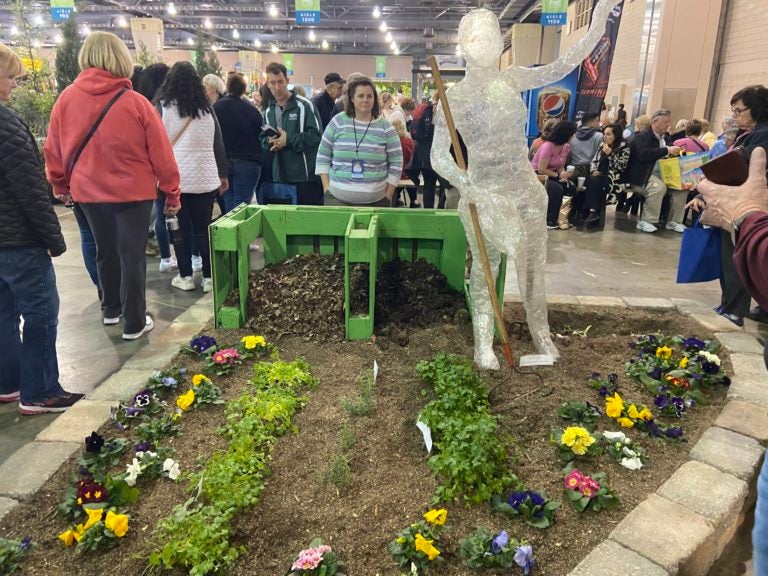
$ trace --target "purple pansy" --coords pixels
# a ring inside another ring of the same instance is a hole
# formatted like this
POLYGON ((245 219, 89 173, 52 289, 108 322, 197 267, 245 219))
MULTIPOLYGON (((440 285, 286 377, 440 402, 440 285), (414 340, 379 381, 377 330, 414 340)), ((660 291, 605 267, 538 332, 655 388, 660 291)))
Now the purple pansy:
POLYGON ((528 576, 534 564, 534 561, 532 551, 532 547, 528 545, 523 546, 519 546, 516 550, 514 558, 515 563, 524 570, 524 575, 528 576))
POLYGON ((506 531, 502 531, 491 541, 491 550, 493 554, 500 554, 509 542, 509 537, 506 531))

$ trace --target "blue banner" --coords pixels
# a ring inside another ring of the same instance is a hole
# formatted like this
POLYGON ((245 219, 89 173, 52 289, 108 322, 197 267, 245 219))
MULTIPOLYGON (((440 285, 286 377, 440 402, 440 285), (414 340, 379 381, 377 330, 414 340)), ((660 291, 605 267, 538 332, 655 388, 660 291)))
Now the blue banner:
POLYGON ((562 26, 566 24, 567 20, 567 14, 568 0, 542 0, 541 17, 540 22, 542 26, 562 26))
POLYGON ((74 10, 74 0, 50 0, 51 16, 54 22, 58 22, 67 20, 74 10))
POLYGON ((299 25, 316 24, 320 24, 320 0, 295 0, 295 13, 296 23, 299 25))
POLYGON ((551 119, 562 121, 573 120, 575 111, 579 69, 575 69, 563 79, 544 87, 528 91, 523 94, 523 99, 528 109, 528 117, 526 125, 526 134, 530 141, 539 135, 545 121, 551 119))

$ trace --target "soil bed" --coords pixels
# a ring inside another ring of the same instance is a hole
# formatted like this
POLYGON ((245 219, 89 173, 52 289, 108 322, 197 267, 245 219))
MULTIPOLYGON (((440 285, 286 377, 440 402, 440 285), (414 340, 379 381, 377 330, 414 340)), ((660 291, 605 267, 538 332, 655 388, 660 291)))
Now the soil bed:
MULTIPOLYGON (((386 331, 368 342, 335 341, 333 330, 343 330, 343 321, 330 315, 327 289, 314 294, 298 279, 293 285, 274 284, 276 290, 299 290, 301 295, 278 316, 266 311, 262 317, 273 321, 259 325, 258 332, 269 334, 283 322, 282 338, 277 342, 283 360, 305 357, 321 385, 309 394, 309 403, 294 419, 299 432, 283 437, 276 443, 268 485, 255 509, 236 518, 237 541, 249 548, 230 572, 236 576, 284 575, 294 555, 316 536, 323 538, 345 562, 350 576, 400 575, 386 548, 399 530, 418 519, 429 506, 437 484, 426 464, 427 455, 414 420, 433 395, 416 373, 415 364, 443 352, 472 356, 472 331, 459 295, 444 314, 433 315, 431 327, 396 329, 406 334, 407 346, 386 331), (340 398, 358 396, 357 380, 376 360, 380 367, 372 416, 353 418, 342 408, 340 398), (354 432, 356 443, 348 451, 352 475, 349 486, 342 491, 320 479, 341 445, 340 432, 346 427, 354 432), (313 325, 306 317, 318 318, 321 304, 327 321, 311 334, 291 335, 313 325), (306 315, 293 321, 293 314, 306 315)), ((533 547, 537 564, 534 575, 565 576, 638 503, 662 484, 687 457, 689 449, 718 414, 724 401, 724 391, 711 396, 681 421, 688 443, 666 444, 631 430, 628 434, 647 450, 651 467, 638 471, 625 470, 605 454, 583 468, 586 472, 606 471, 612 488, 622 500, 619 508, 608 512, 579 514, 566 500, 562 487, 562 464, 548 440, 552 427, 562 425, 554 411, 567 400, 597 401, 597 394, 585 385, 591 372, 619 372, 620 394, 653 407, 653 399, 622 373, 632 335, 656 332, 712 338, 695 323, 673 313, 550 306, 551 331, 562 334, 591 326, 587 337, 572 335, 555 339, 563 356, 554 367, 483 373, 491 393, 492 409, 500 418, 512 470, 529 487, 563 503, 551 528, 538 531, 519 520, 493 514, 487 505, 449 504, 446 561, 433 574, 455 576, 471 573, 450 551, 458 551, 458 541, 481 526, 494 530, 505 528, 513 537, 527 539, 533 547)), ((28 502, 19 506, 0 528, 2 537, 31 536, 37 544, 23 564, 22 573, 36 576, 142 574, 154 524, 187 498, 185 482, 157 481, 141 492, 138 502, 130 508, 131 529, 119 548, 82 557, 56 540, 56 535, 69 526, 54 514, 74 465, 74 457, 28 502)), ((214 431, 224 420, 221 408, 211 407, 184 416, 181 436, 168 442, 176 451, 182 470, 190 470, 224 444, 214 431)), ((523 322, 522 305, 512 304, 504 309, 513 350, 519 355, 534 351, 523 322)), ((251 370, 244 364, 226 377, 213 378, 227 400, 238 397, 251 370)), ((232 331, 206 331, 222 343, 233 342, 254 330, 232 331)), ((185 355, 176 359, 193 373, 202 369, 202 362, 185 355)), ((617 425, 602 416, 596 428, 617 431, 617 425)), ((343 287, 329 282, 326 286, 337 290, 343 300, 343 287)))

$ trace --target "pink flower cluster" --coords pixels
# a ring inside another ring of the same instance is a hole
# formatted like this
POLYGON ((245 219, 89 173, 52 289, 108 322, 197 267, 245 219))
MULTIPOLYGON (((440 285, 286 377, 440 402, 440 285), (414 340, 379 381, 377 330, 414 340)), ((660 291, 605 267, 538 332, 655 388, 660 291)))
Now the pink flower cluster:
POLYGON ((599 483, 591 477, 582 473, 579 469, 575 469, 565 477, 565 484, 567 489, 574 490, 591 499, 595 497, 600 487, 599 483))
POLYGON ((293 570, 311 570, 317 568, 323 560, 323 554, 331 551, 331 547, 326 545, 322 545, 315 548, 311 548, 301 551, 298 557, 294 562, 291 568, 293 570))
POLYGON ((212 357, 213 362, 220 365, 227 364, 231 365, 235 363, 240 357, 239 353, 235 349, 231 348, 222 349, 214 353, 212 357))

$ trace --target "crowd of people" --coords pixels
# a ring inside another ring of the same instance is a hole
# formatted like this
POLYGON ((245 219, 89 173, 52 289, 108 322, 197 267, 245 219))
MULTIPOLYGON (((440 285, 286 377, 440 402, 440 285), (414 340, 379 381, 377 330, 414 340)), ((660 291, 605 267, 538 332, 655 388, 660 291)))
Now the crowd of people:
MULTIPOLYGON (((200 78, 189 61, 135 68, 126 45, 114 34, 96 31, 87 37, 79 56, 80 75, 59 97, 53 109, 43 151, 46 182, 41 171, 43 160, 32 135, 16 115, 0 106, 3 154, 0 175, 0 194, 26 198, 13 204, 21 213, 1 214, 0 244, 0 274, 0 345, 13 352, 0 358, 0 402, 18 401, 21 412, 27 414, 65 410, 81 397, 60 388, 56 355, 56 330, 59 302, 51 259, 67 249, 47 191, 72 208, 78 225, 85 267, 98 292, 103 325, 121 326, 123 340, 136 340, 152 330, 155 322, 146 309, 146 253, 149 236, 156 238, 162 272, 178 271, 170 283, 176 290, 197 290, 195 272, 200 271, 202 292, 213 289, 208 232, 218 204, 221 215, 257 196, 268 200, 278 193, 298 204, 348 206, 395 206, 403 204, 397 192, 402 189, 411 208, 455 207, 455 189, 432 168, 431 155, 437 95, 418 104, 406 96, 378 92, 374 81, 361 74, 326 74, 324 89, 310 99, 291 86, 285 66, 272 62, 266 68, 265 82, 249 101, 247 81, 240 73, 200 78), (20 339, 20 316, 29 338, 20 339)), ((707 152, 714 157, 736 147, 746 150, 768 145, 768 88, 752 85, 732 97, 733 117, 723 121, 721 136, 714 136, 705 120, 686 121, 670 133, 671 113, 664 109, 636 119, 631 131, 622 105, 614 122, 599 114, 585 114, 579 127, 569 122, 547 123, 531 147, 531 161, 548 195, 547 227, 561 227, 563 198, 573 197, 570 217, 588 228, 600 222, 608 197, 625 198, 628 193, 644 199, 637 228, 643 232, 657 231, 665 195, 672 197, 665 227, 681 233, 687 192, 667 189, 660 176, 658 160, 685 152, 707 152)), ((722 315, 739 324, 751 313, 764 320, 763 310, 749 311, 750 297, 733 268, 731 235, 723 232, 722 315)), ((7 101, 23 68, 18 56, 0 44, 0 100, 7 101)), ((702 209, 696 198, 687 207, 702 209)))

